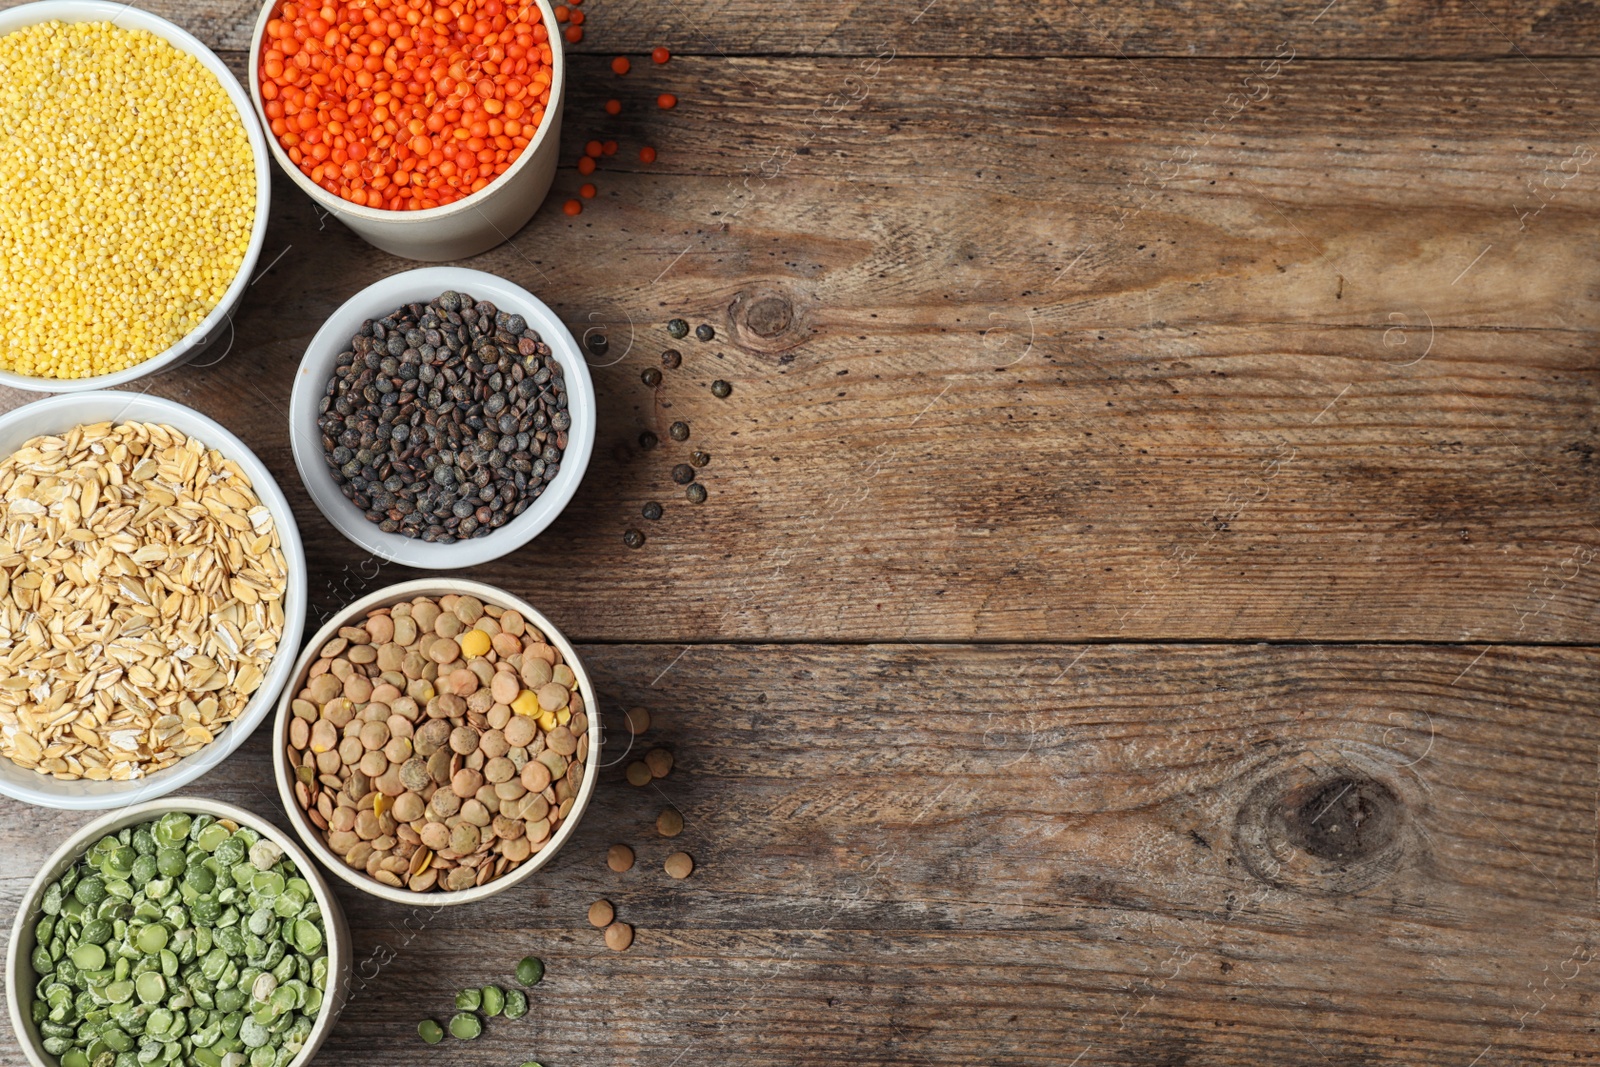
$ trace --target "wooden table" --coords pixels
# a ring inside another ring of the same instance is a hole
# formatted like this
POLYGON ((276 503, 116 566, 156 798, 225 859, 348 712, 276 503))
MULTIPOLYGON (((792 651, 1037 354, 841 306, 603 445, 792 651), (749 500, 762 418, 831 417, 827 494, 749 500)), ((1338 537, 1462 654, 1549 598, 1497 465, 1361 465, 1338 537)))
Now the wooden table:
MULTIPOLYGON (((1600 789, 1597 367, 1600 22, 1586 5, 1352 0, 846 4, 809 0, 592 0, 572 71, 560 177, 548 205, 511 243, 472 262, 529 287, 610 349, 593 361, 602 418, 593 465, 563 518, 528 549, 471 573, 533 600, 583 646, 611 731, 598 798, 556 863, 485 907, 413 912, 346 892, 361 977, 324 1062, 415 1065, 463 1062, 416 1039, 416 1020, 532 952, 549 964, 528 1021, 491 1026, 472 1062, 576 1064, 1562 1064, 1596 1057, 1600 789), (645 705, 677 768, 651 789, 627 786, 618 710, 645 705), (642 384, 676 315, 717 327, 656 390, 642 384), (571 167, 589 137, 619 141, 580 217, 559 211, 581 181, 571 167), (639 933, 627 953, 607 952, 584 913, 604 896, 639 933), (667 474, 693 447, 710 451, 707 504, 691 507, 667 474), (636 439, 681 418, 693 438, 644 452, 636 439), (693 879, 671 882, 660 861, 679 845, 697 858, 693 879), (688 828, 671 844, 652 829, 664 805, 681 808, 688 828), (612 842, 632 843, 640 863, 616 876, 602 858, 612 842), (636 56, 626 79, 607 67, 617 52, 636 56)), ((313 510, 293 469, 284 420, 292 368, 323 317, 358 288, 409 265, 364 245, 279 177, 263 265, 224 356, 150 386, 227 422, 261 455, 293 500, 311 561, 316 615, 412 573, 366 558, 313 510)), ((11 909, 53 842, 86 819, 4 804, 0 894, 11 909)), ((278 815, 264 731, 194 790, 278 815)), ((254 3, 151 2, 243 67, 254 3)))

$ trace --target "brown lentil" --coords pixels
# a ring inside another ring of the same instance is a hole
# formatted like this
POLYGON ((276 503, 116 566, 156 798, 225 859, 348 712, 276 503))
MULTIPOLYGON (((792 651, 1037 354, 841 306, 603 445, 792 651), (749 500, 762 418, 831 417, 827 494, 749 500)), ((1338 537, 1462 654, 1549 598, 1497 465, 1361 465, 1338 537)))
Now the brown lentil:
POLYGON ((663 351, 661 355, 661 361, 664 367, 671 369, 676 369, 681 366, 682 360, 681 353, 676 349, 669 348, 663 351))
POLYGON ((694 468, 685 462, 673 466, 671 473, 672 478, 677 484, 687 485, 694 481, 696 477, 694 468))
POLYGON ((717 379, 712 382, 711 386, 711 390, 714 396, 718 398, 725 398, 731 395, 732 387, 730 383, 725 380, 717 379))
POLYGON ((660 814, 656 822, 656 828, 661 835, 669 838, 677 836, 683 829, 684 821, 680 812, 674 808, 666 808, 660 814))
POLYGON ((697 468, 703 468, 709 464, 711 457, 709 453, 697 450, 691 454, 690 460, 691 464, 697 468))
POLYGON ((660 384, 662 380, 662 375, 659 369, 651 367, 644 370, 641 374, 641 380, 646 386, 654 388, 660 384))
POLYGON ((318 422, 326 461, 343 493, 383 530, 442 544, 486 535, 525 511, 559 472, 571 425, 563 367, 523 316, 499 310, 492 303, 448 290, 432 302, 406 304, 379 320, 366 322, 339 358, 320 405, 318 422))
POLYGON ((626 780, 632 785, 639 787, 649 784, 653 777, 649 766, 642 761, 632 761, 625 770, 626 780))
POLYGON ((637 706, 625 710, 625 725, 631 735, 637 736, 645 732, 649 729, 651 722, 650 714, 647 709, 641 706, 637 706))
POLYGON ((704 486, 699 483, 694 483, 687 486, 685 494, 687 499, 690 503, 698 505, 704 503, 707 498, 707 492, 704 486))
POLYGON ((671 877, 675 879, 684 879, 690 876, 694 868, 693 860, 687 853, 679 851, 668 856, 664 862, 664 870, 671 877))
POLYGON ((658 502, 652 501, 646 503, 641 510, 641 513, 644 518, 651 521, 656 521, 662 518, 664 511, 663 506, 658 502))
POLYGON ((618 843, 610 846, 607 856, 607 865, 614 872, 621 873, 631 869, 634 863, 634 853, 628 845, 618 843))
POLYGON ((591 904, 588 910, 588 920, 590 924, 598 928, 604 928, 611 924, 615 915, 613 906, 607 900, 598 900, 591 904))
POLYGON ((466 889, 505 875, 535 854, 557 831, 573 806, 589 754, 589 715, 571 668, 553 646, 517 612, 453 593, 436 599, 420 597, 369 613, 362 625, 343 626, 322 648, 294 702, 287 755, 295 774, 295 798, 345 863, 386 884, 419 892, 466 889), (372 647, 377 636, 394 639, 372 647))
POLYGON ((659 443, 659 438, 652 432, 647 430, 640 433, 638 440, 640 447, 646 451, 654 449, 659 443))
POLYGON ((651 749, 644 758, 644 762, 652 778, 662 778, 667 776, 673 765, 673 758, 670 752, 661 748, 651 749))
POLYGON ((681 442, 688 440, 690 436, 690 427, 688 423, 682 420, 673 422, 669 428, 669 435, 674 441, 681 442))
POLYGON ((667 330, 670 336, 676 339, 681 339, 687 336, 689 329, 687 322, 681 318, 670 319, 667 325, 667 330))
POLYGON ((637 549, 645 545, 646 539, 642 531, 635 528, 629 528, 623 535, 624 544, 631 548, 637 549))
POLYGON ((632 944, 634 933, 633 928, 628 924, 620 922, 614 922, 605 928, 604 939, 607 947, 615 951, 624 951, 632 944))
POLYGON ((710 324, 702 324, 695 329, 695 335, 697 339, 703 342, 708 342, 714 339, 715 335, 715 330, 710 324))

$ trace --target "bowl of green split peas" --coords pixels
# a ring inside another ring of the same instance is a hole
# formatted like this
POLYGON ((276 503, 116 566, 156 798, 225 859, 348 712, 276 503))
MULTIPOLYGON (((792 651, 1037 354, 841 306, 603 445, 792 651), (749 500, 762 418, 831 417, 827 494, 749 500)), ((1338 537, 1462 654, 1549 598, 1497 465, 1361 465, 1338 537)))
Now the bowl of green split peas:
POLYGON ((340 906, 308 856, 290 837, 242 808, 192 797, 167 797, 109 813, 78 830, 50 857, 23 897, 7 953, 6 992, 12 1026, 32 1067, 159 1067, 173 1063, 209 1067, 298 1067, 313 1058, 343 1006, 350 985, 350 933, 340 906))

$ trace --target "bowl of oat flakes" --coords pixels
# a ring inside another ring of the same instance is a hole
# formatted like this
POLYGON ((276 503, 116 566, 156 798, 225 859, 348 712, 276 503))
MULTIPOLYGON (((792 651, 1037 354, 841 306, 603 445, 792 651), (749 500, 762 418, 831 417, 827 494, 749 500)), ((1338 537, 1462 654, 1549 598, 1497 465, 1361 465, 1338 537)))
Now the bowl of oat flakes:
POLYGON ((93 392, 40 400, 0 416, 0 795, 52 808, 86 810, 137 804, 180 788, 219 764, 262 722, 287 679, 300 643, 308 594, 305 560, 293 514, 273 477, 243 442, 210 418, 168 399, 117 392, 93 392))

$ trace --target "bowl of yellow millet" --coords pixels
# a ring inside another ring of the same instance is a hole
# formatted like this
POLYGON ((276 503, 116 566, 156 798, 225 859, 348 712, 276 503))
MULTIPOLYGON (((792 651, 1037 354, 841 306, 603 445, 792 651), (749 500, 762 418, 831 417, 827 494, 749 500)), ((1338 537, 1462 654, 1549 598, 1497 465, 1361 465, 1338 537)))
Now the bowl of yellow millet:
POLYGON ((215 344, 225 354, 232 342, 232 316, 252 278, 264 241, 270 194, 269 152, 249 98, 222 60, 196 38, 163 18, 109 0, 43 0, 0 12, 0 338, 0 385, 47 393, 106 389, 188 362, 215 344))

